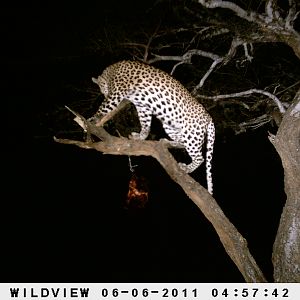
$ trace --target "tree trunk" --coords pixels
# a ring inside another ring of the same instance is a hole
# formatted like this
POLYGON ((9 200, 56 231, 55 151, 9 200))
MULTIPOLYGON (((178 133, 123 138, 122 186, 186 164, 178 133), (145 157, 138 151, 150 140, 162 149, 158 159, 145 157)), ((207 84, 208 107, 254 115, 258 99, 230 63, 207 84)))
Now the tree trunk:
POLYGON ((299 89, 292 104, 285 114, 276 136, 272 142, 281 158, 284 170, 284 176, 285 190, 287 198, 285 206, 283 210, 273 250, 274 282, 300 282, 300 89, 299 89))

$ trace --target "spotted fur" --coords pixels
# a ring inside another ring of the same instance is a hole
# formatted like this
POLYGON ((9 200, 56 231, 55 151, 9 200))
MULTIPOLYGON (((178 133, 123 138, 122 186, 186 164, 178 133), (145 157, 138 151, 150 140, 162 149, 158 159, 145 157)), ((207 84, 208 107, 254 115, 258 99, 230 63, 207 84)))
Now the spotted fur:
POLYGON ((188 173, 192 172, 201 165, 204 160, 201 150, 206 137, 206 170, 208 190, 211 194, 213 190, 211 170, 211 165, 215 135, 215 128, 212 119, 201 104, 194 98, 182 84, 165 72, 148 65, 134 61, 122 61, 107 67, 97 79, 93 78, 93 81, 99 85, 101 93, 106 97, 97 112, 90 120, 98 124, 101 119, 106 115, 116 109, 122 100, 128 100, 134 104, 136 108, 141 126, 141 131, 138 133, 132 132, 131 138, 142 140, 146 139, 150 131, 151 121, 153 115, 160 120, 167 135, 174 141, 183 145, 193 161, 189 164, 180 163, 180 167, 188 173))

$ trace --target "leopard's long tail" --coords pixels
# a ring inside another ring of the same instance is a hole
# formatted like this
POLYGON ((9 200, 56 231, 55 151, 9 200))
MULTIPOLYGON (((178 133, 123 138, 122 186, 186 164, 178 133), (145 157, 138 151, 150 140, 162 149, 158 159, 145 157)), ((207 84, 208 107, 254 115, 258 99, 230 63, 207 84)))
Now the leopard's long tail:
POLYGON ((213 150, 215 138, 215 127, 212 121, 208 124, 207 128, 206 147, 206 170, 207 186, 208 192, 212 195, 213 193, 212 171, 211 173, 212 166, 213 150))

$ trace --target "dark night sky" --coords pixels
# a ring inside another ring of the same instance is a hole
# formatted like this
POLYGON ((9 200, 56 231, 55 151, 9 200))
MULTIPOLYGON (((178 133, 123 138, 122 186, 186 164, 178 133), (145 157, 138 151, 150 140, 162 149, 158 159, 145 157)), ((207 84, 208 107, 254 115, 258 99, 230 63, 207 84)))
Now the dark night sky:
MULTIPOLYGON (((103 282, 107 281, 198 282, 238 282, 244 279, 226 254, 212 227, 188 198, 165 174, 157 162, 149 158, 134 158, 148 182, 150 193, 150 201, 146 209, 138 212, 123 209, 130 176, 126 157, 104 156, 100 154, 53 143, 52 138, 56 129, 62 131, 65 123, 60 126, 61 115, 57 116, 52 111, 61 111, 65 103, 71 102, 72 94, 66 86, 75 85, 84 88, 83 81, 89 81, 99 67, 99 73, 106 62, 86 55, 84 48, 97 28, 102 32, 105 26, 119 24, 130 26, 147 17, 146 12, 153 1, 84 1, 68 4, 63 1, 37 1, 11 5, 2 9, 3 16, 1 30, 2 44, 1 67, 3 71, 5 115, 9 116, 4 126, 4 166, 3 173, 5 177, 2 207, 4 235, 2 241, 1 281, 12 282, 103 282)), ((269 276, 271 272, 271 249, 284 199, 282 170, 279 158, 267 139, 267 132, 264 128, 258 131, 229 138, 226 143, 222 137, 216 142, 214 164, 215 197, 225 213, 249 242, 250 249, 258 263, 269 276)), ((193 175, 205 184, 204 167, 193 175)))

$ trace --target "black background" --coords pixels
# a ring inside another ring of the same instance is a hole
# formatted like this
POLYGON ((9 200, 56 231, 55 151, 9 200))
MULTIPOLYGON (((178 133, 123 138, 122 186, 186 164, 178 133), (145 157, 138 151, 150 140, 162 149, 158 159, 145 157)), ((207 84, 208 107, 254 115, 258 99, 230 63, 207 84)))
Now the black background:
MULTIPOLYGON (((224 250, 211 225, 197 208, 168 176, 155 160, 147 157, 131 158, 147 181, 149 188, 149 203, 145 209, 136 211, 124 209, 130 174, 127 158, 107 155, 55 143, 52 135, 72 137, 72 130, 79 130, 72 122, 72 116, 64 110, 64 105, 73 101, 74 92, 70 92, 69 86, 85 88, 91 77, 99 75, 108 62, 95 55, 87 54, 84 49, 96 29, 115 24, 131 25, 140 22, 151 5, 151 1, 107 1, 57 2, 31 1, 3 7, 1 32, 2 42, 1 64, 3 89, 2 148, 3 154, 1 212, 2 231, 1 252, 1 282, 158 282, 242 282, 243 278, 224 250)), ((283 172, 279 157, 267 138, 267 127, 256 131, 228 137, 217 135, 214 158, 213 175, 216 199, 228 217, 248 241, 250 250, 269 280, 272 273, 271 257, 272 247, 285 197, 283 189, 283 172)), ((204 166, 192 176, 205 185, 204 166)))

